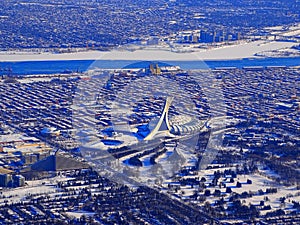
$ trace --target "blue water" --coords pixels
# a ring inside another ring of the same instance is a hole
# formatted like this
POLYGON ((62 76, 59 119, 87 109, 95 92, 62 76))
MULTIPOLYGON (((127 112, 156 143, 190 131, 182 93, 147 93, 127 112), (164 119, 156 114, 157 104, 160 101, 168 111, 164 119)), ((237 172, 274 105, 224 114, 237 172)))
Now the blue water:
MULTIPOLYGON (((68 73, 77 71, 80 72, 95 68, 111 69, 118 68, 144 68, 148 66, 150 62, 131 60, 100 60, 96 61, 90 60, 69 60, 65 61, 39 61, 17 62, 0 62, 0 75, 17 75, 40 74, 68 73)), ((177 65, 184 69, 204 69, 222 67, 235 67, 240 68, 250 66, 300 66, 300 57, 292 57, 290 58, 276 58, 254 59, 227 60, 217 61, 161 61, 162 65, 168 64, 169 65, 177 65)))

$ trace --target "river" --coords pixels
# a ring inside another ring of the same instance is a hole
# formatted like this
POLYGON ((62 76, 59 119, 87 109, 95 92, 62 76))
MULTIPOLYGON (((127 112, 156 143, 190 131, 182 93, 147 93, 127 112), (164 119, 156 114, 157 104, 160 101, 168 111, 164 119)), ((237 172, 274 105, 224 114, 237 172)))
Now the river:
MULTIPOLYGON (((77 72, 83 72, 89 69, 100 68, 105 69, 128 68, 145 68, 150 63, 146 61, 126 60, 99 60, 95 61, 91 60, 67 60, 65 61, 41 61, 7 62, 0 62, 0 75, 18 75, 41 74, 67 73, 79 71, 77 72)), ((300 64, 300 57, 290 57, 288 58, 260 58, 233 60, 200 61, 164 61, 160 63, 166 63, 166 64, 179 66, 183 69, 187 70, 190 69, 212 69, 220 67, 235 67, 240 68, 252 66, 288 66, 286 67, 299 66, 300 64)))

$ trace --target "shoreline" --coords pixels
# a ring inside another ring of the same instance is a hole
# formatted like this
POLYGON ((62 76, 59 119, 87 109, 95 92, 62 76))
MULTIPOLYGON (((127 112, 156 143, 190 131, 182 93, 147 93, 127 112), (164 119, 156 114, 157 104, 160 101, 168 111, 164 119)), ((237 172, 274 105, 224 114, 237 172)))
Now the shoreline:
POLYGON ((116 60, 139 61, 212 61, 235 60, 269 58, 267 57, 255 56, 259 53, 269 51, 273 51, 290 48, 298 43, 293 42, 271 41, 259 40, 261 41, 245 42, 238 44, 219 47, 208 49, 197 49, 191 48, 194 52, 174 52, 169 49, 157 48, 145 49, 132 51, 122 50, 115 50, 103 52, 104 51, 82 51, 78 52, 57 54, 53 53, 39 53, 35 52, 33 53, 13 51, 9 52, 0 52, 0 62, 20 62, 43 61, 57 61, 80 60, 89 60, 93 61, 98 60, 116 60))
MULTIPOLYGON (((45 76, 58 74, 59 76, 64 75, 68 76, 71 75, 85 73, 89 73, 89 71, 104 70, 120 70, 118 69, 132 70, 149 67, 148 66, 149 61, 143 61, 137 62, 133 60, 131 61, 124 61, 116 60, 112 61, 108 60, 104 61, 76 61, 72 60, 68 61, 44 61, 12 62, 0 63, 0 76, 8 76, 12 75, 17 76, 33 76, 40 75, 45 76)), ((254 59, 233 60, 213 61, 163 61, 165 62, 157 61, 155 62, 159 63, 178 66, 184 70, 199 70, 222 69, 244 69, 242 68, 261 69, 275 67, 292 67, 300 68, 300 56, 297 57, 272 58, 254 59)))

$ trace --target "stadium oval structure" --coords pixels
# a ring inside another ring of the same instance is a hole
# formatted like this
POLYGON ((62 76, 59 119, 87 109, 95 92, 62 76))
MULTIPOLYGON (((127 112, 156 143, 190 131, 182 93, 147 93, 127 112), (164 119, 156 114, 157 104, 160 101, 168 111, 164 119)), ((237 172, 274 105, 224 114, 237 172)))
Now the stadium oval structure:
MULTIPOLYGON (((101 175, 119 183, 136 185, 155 185, 164 181, 177 173, 185 166, 192 166, 196 169, 203 169, 214 159, 217 149, 216 145, 210 146, 202 152, 197 152, 199 137, 208 133, 207 124, 210 119, 210 114, 213 110, 214 105, 206 104, 209 97, 202 88, 200 81, 213 79, 209 69, 198 71, 183 71, 177 65, 171 66, 166 63, 161 63, 162 67, 156 62, 146 62, 146 67, 142 68, 131 68, 129 64, 125 69, 107 70, 94 67, 100 62, 95 62, 86 73, 86 76, 80 79, 73 101, 73 125, 76 131, 76 138, 80 145, 80 149, 83 156, 101 175), (178 116, 187 120, 175 121, 178 116), (202 161, 199 161, 199 154, 203 154, 202 161), (204 95, 206 100, 201 102, 204 95)), ((213 96, 214 103, 219 100, 213 96)), ((145 65, 145 62, 139 62, 140 65, 145 65)))

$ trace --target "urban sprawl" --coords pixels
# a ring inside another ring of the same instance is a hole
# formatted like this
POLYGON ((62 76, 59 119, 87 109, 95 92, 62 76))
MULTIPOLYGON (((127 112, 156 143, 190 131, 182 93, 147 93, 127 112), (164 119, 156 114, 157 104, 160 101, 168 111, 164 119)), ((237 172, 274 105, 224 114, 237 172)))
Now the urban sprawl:
MULTIPOLYGON (((200 134, 199 140, 193 152, 197 158, 194 164, 183 164, 179 171, 167 180, 159 181, 152 187, 130 187, 110 181, 98 175, 91 165, 82 158, 78 149, 78 140, 74 139, 72 123, 72 104, 78 83, 90 79, 87 74, 74 73, 67 75, 40 75, 17 77, 3 77, 1 81, 1 126, 0 181, 3 188, 1 192, 1 223, 34 223, 67 221, 71 223, 133 223, 142 224, 157 221, 162 224, 178 223, 182 224, 209 223, 229 222, 238 224, 240 220, 250 222, 261 221, 272 224, 280 222, 299 221, 298 215, 300 190, 299 183, 299 114, 299 68, 277 67, 248 67, 243 69, 229 68, 220 68, 208 71, 215 81, 220 83, 224 96, 226 109, 222 109, 228 116, 238 119, 239 123, 228 127, 224 133, 223 142, 213 162, 204 170, 199 170, 199 163, 204 154, 210 131, 200 134)), ((133 70, 98 71, 99 75, 106 74, 109 78, 105 84, 99 84, 99 98, 112 98, 115 91, 126 87, 128 80, 146 76, 170 76, 190 87, 190 77, 207 71, 153 71, 153 65, 151 69, 133 70)), ((215 92, 213 85, 209 90, 201 90, 192 94, 194 102, 201 108, 202 118, 206 118, 211 110, 207 104, 207 98, 215 92)), ((148 120, 140 109, 149 109, 149 101, 145 100, 140 103, 139 110, 133 122, 139 124, 148 120)), ((100 127, 109 127, 109 114, 102 114, 95 116, 95 120, 100 127)), ((151 103, 158 114, 163 101, 156 100, 151 103)), ((103 132, 99 139, 108 139, 118 134, 103 132)), ((143 155, 150 154, 145 151, 143 155)))
MULTIPOLYGON (((140 63, 146 68, 106 69, 93 68, 87 71, 52 74, 16 75, 6 62, 2 62, 0 80, 0 225, 13 224, 232 224, 300 224, 300 67, 274 66, 224 67, 201 70, 184 70, 176 65, 165 65, 156 61, 140 63), (86 97, 96 101, 97 105, 89 104, 86 97)), ((299 1, 207 0, 200 1, 186 0, 153 1, 81 0, 2 0, 0 11, 0 55, 17 54, 35 53, 65 53, 94 50, 103 51, 167 50, 177 54, 200 51, 204 52, 230 45, 238 47, 248 42, 258 46, 261 52, 251 53, 253 57, 300 57, 300 26, 299 1), (263 47, 269 44, 289 46, 271 50, 263 47)))

